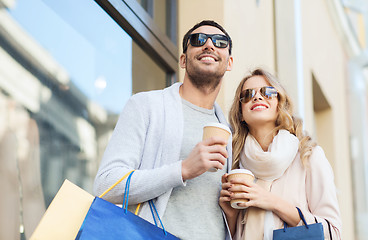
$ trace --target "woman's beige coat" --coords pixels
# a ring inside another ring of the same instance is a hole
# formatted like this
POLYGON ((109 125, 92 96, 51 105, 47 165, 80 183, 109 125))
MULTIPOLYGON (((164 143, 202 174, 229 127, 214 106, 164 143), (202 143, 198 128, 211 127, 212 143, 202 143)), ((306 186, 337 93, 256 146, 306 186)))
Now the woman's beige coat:
MULTIPOLYGON (((318 146, 313 149, 313 152, 304 168, 299 153, 289 167, 281 177, 273 182, 271 188, 271 192, 280 196, 291 203, 300 208, 308 224, 315 223, 315 219, 323 224, 325 239, 330 239, 326 218, 331 224, 332 239, 336 240, 341 239, 341 221, 337 198, 333 172, 331 166, 326 157, 321 147, 318 146)), ((246 210, 239 214, 237 225, 237 230, 234 237, 234 240, 242 239, 244 228, 242 221, 246 210)), ((274 223, 275 229, 283 228, 283 221, 273 213, 274 219, 274 223)), ((303 225, 302 220, 298 225, 303 225)))

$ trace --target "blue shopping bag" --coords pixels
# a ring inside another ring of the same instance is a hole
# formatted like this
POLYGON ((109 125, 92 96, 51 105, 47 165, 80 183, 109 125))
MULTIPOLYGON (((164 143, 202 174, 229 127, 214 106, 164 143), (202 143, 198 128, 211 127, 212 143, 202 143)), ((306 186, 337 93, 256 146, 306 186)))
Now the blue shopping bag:
POLYGON ((153 217, 156 225, 152 224, 127 210, 128 202, 130 180, 134 171, 132 171, 128 177, 125 188, 123 207, 121 208, 107 201, 100 198, 102 196, 124 179, 124 177, 121 179, 104 193, 100 197, 96 197, 93 202, 82 225, 76 238, 76 240, 101 240, 99 239, 108 240, 124 239, 135 240, 146 240, 150 239, 155 240, 160 240, 165 239, 170 240, 179 239, 165 230, 159 217, 156 209, 151 199, 149 203, 153 217), (157 226, 156 217, 159 221, 161 223, 162 229, 157 226))
POLYGON ((324 234, 323 227, 322 223, 307 224, 307 223, 300 209, 297 207, 298 212, 300 217, 305 225, 304 226, 290 227, 287 226, 286 222, 284 222, 284 228, 282 229, 278 229, 273 231, 273 240, 324 240, 324 234))

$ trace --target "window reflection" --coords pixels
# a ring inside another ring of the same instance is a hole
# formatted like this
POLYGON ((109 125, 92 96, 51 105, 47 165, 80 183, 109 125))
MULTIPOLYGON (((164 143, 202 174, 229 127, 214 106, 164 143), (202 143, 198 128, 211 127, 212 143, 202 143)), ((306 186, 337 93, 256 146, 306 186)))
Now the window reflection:
POLYGON ((2 93, 0 93, 1 130, 0 133, 0 189, 2 196, 0 199, 0 239, 19 239, 20 235, 19 232, 25 229, 33 230, 37 225, 45 210, 45 207, 41 185, 40 162, 40 145, 38 127, 34 119, 32 119, 28 111, 19 104, 2 93))
POLYGON ((10 8, 0 12, 0 157, 1 165, 0 171, 0 191, 4 194, 0 201, 0 239, 20 239, 21 234, 28 239, 37 225, 41 217, 65 179, 69 180, 92 193, 92 185, 99 163, 119 114, 128 98, 134 92, 163 88, 166 82, 166 74, 94 1, 84 0, 75 1, 71 0, 58 1, 44 0, 17 0, 14 6, 0 5, 0 11, 4 6, 10 8))
POLYGON ((131 94, 131 38, 115 23, 111 19, 95 2, 87 0, 81 0, 77 1, 69 0, 62 1, 42 0, 18 0, 15 8, 8 10, 14 18, 52 57, 57 64, 67 72, 67 78, 89 99, 98 103, 106 109, 115 113, 119 113, 122 108, 117 106, 116 101, 125 102, 131 94))

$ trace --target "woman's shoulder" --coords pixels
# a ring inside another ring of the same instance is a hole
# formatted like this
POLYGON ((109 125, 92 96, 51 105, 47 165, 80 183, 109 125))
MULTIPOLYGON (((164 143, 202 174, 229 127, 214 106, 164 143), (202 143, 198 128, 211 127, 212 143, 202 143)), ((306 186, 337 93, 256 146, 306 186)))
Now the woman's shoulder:
POLYGON ((317 144, 314 148, 313 146, 311 157, 325 157, 325 153, 322 147, 318 145, 317 144))
POLYGON ((318 145, 314 147, 313 146, 312 152, 309 158, 309 161, 312 163, 318 163, 325 160, 328 161, 325 153, 322 147, 318 145))
POLYGON ((322 147, 317 145, 312 149, 312 153, 309 159, 307 168, 311 171, 314 172, 319 172, 323 174, 327 173, 333 173, 332 168, 330 163, 326 156, 326 155, 322 147))

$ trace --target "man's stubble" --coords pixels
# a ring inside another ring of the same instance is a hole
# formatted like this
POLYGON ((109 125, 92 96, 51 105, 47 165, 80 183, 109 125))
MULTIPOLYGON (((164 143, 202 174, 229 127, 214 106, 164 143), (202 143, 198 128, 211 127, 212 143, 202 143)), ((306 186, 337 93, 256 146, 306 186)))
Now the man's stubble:
MULTIPOLYGON (((223 69, 217 69, 217 71, 203 71, 200 67, 196 66, 190 61, 188 61, 188 57, 186 55, 186 64, 187 62, 186 71, 188 76, 194 86, 203 91, 207 91, 211 92, 215 90, 217 88, 221 81, 226 71, 226 66, 223 67, 223 69)), ((223 61, 221 58, 219 61, 223 61)))

